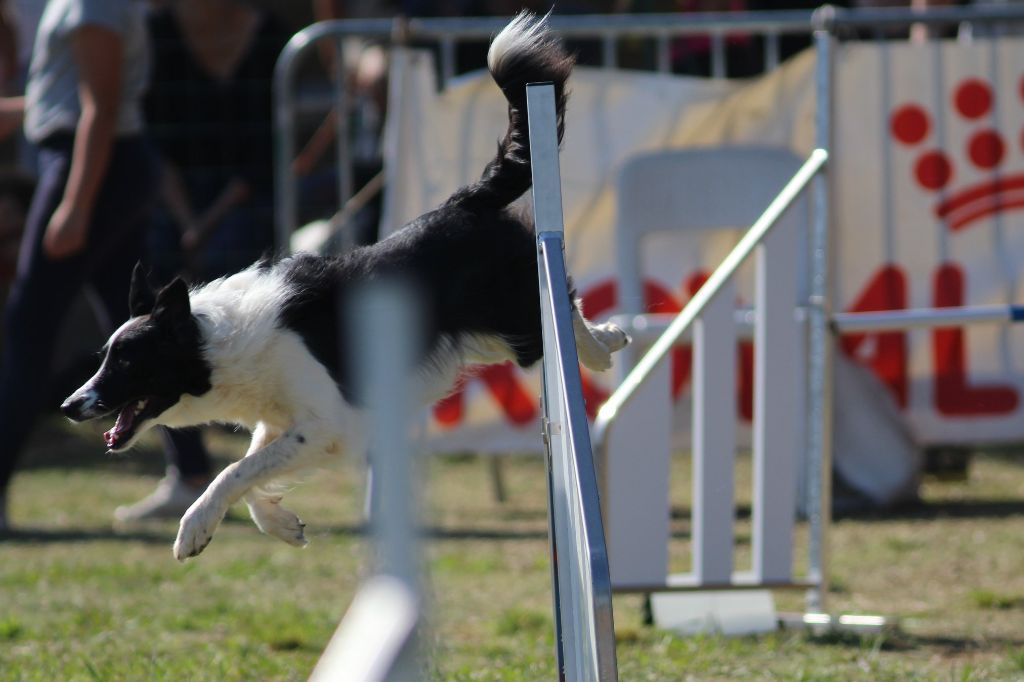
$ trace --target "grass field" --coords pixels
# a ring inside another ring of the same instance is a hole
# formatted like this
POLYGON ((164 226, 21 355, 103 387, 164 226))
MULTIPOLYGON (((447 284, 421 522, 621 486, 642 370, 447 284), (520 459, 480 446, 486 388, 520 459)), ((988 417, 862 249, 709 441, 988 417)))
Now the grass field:
MULTIPOLYGON (((150 446, 123 458, 103 454, 97 432, 74 430, 55 419, 39 432, 12 489, 12 520, 20 530, 0 541, 0 680, 295 680, 307 677, 370 562, 360 519, 359 478, 349 466, 317 475, 292 494, 290 505, 307 521, 310 546, 299 551, 258 533, 243 508, 235 510, 202 556, 182 566, 170 555, 176 523, 162 523, 114 532, 109 523, 112 508, 149 492, 162 468, 161 455, 150 446)), ((832 535, 832 608, 846 612, 880 613, 901 618, 899 632, 862 639, 789 632, 751 638, 679 637, 642 625, 639 597, 616 597, 615 610, 621 680, 1024 680, 1024 456, 987 455, 975 459, 969 484, 927 483, 922 504, 890 514, 839 519, 832 535)), ((511 459, 507 467, 511 500, 502 506, 492 499, 485 465, 473 457, 432 458, 423 469, 430 625, 426 638, 428 680, 554 680, 544 473, 538 458, 511 459)), ((673 523, 672 562, 682 570, 687 559, 687 460, 680 456, 672 482, 680 510, 673 523)), ((211 440, 220 458, 239 452, 245 441, 217 432, 211 440)), ((799 610, 801 596, 779 594, 780 609, 799 610)), ((737 524, 740 538, 749 538, 749 520, 737 524)), ((749 461, 741 458, 740 480, 749 475, 749 461)))

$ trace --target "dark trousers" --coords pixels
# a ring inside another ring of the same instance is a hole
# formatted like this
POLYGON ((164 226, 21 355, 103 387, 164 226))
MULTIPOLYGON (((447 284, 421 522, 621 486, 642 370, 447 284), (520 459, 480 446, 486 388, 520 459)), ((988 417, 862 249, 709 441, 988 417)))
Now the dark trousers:
MULTIPOLYGON (((43 252, 42 241, 48 222, 62 198, 70 169, 73 141, 70 135, 48 140, 39 150, 39 181, 29 212, 19 255, 17 272, 3 316, 3 345, 0 357, 0 495, 6 490, 20 452, 38 414, 45 406, 56 337, 77 294, 86 287, 92 287, 102 328, 109 334, 128 316, 127 303, 131 270, 142 254, 147 220, 158 196, 159 172, 157 157, 143 137, 121 138, 115 143, 103 185, 96 199, 85 248, 71 257, 52 262, 43 252)), ((168 456, 184 475, 209 474, 209 463, 196 431, 172 434, 168 456)))

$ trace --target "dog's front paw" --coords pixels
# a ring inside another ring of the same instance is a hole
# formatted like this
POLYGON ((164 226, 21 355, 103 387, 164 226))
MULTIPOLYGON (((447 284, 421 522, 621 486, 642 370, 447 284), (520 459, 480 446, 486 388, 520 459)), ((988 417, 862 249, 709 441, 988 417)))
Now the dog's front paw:
POLYGON ((174 546, 174 555, 177 560, 182 562, 201 553, 209 543, 216 529, 226 513, 207 504, 200 498, 185 514, 180 522, 179 531, 174 546))
POLYGON ((610 352, 615 352, 627 346, 631 340, 627 333, 617 325, 609 322, 594 326, 595 336, 607 347, 610 352))

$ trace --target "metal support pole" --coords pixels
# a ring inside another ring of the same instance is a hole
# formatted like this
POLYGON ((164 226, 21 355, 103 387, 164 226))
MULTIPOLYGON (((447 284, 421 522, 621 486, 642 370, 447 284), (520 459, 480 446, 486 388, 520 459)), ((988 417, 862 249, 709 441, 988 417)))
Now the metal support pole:
POLYGON ((564 258, 563 223, 554 87, 549 83, 527 85, 527 103, 533 183, 533 196, 538 253, 538 271, 544 343, 544 435, 549 457, 549 486, 556 643, 560 678, 572 681, 616 681, 617 673, 611 582, 589 431, 583 398, 564 258))
MULTIPOLYGON (((831 470, 833 401, 832 388, 832 360, 833 342, 828 321, 831 314, 829 187, 830 174, 820 174, 813 179, 812 190, 814 210, 812 222, 810 280, 808 401, 809 405, 807 444, 808 503, 810 528, 809 555, 810 579, 816 584, 807 594, 807 611, 823 612, 826 606, 828 572, 827 561, 827 537, 831 516, 831 470)), ((823 12, 816 16, 820 23, 814 34, 817 58, 815 82, 817 107, 816 116, 816 143, 819 148, 830 149, 831 139, 832 39, 829 15, 823 12)))

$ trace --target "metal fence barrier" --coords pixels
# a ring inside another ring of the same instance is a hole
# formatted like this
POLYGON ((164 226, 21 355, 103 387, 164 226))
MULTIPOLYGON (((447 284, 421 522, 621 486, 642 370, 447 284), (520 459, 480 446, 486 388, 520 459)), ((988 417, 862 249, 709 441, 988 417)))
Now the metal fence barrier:
MULTIPOLYGON (((297 229, 299 212, 298 183, 291 164, 296 156, 300 114, 312 111, 350 111, 353 98, 338 78, 327 91, 322 88, 301 93, 297 85, 305 58, 324 40, 335 44, 335 73, 345 73, 343 42, 351 38, 374 41, 396 46, 428 43, 436 46, 439 62, 439 87, 443 87, 458 72, 457 47, 468 41, 487 41, 508 23, 505 17, 472 18, 338 20, 318 23, 296 33, 283 50, 274 73, 275 121, 275 219, 277 249, 287 251, 291 234, 297 229)), ((671 40, 682 37, 705 36, 711 40, 709 75, 723 78, 731 67, 727 42, 730 35, 745 34, 762 41, 761 59, 765 69, 775 68, 783 55, 781 40, 788 37, 808 37, 811 32, 811 13, 803 11, 679 14, 594 15, 552 16, 549 25, 566 39, 598 41, 600 48, 597 63, 607 68, 619 67, 618 47, 624 39, 649 41, 654 47, 649 67, 662 72, 671 71, 671 40)), ((337 142, 336 151, 338 210, 342 212, 353 192, 352 150, 349 144, 349 116, 334 116, 337 142)), ((401 92, 392 91, 391 108, 401 108, 401 92)))

